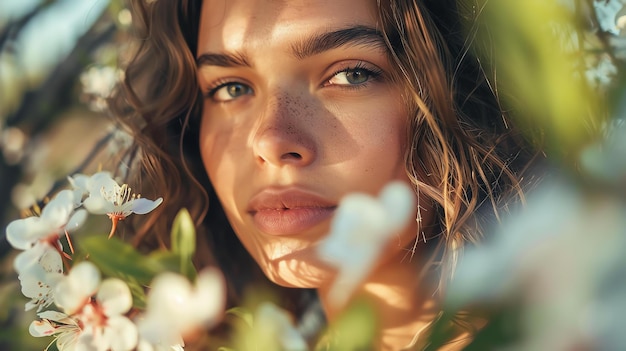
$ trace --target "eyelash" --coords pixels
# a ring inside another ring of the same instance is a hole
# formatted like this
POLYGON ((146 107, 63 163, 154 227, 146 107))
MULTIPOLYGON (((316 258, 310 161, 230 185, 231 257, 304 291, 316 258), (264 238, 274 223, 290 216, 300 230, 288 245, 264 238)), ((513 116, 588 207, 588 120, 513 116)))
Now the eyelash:
POLYGON ((203 95, 207 98, 213 98, 213 97, 218 90, 222 88, 231 84, 235 84, 237 83, 242 84, 246 84, 238 81, 231 80, 225 79, 221 79, 212 83, 207 89, 206 93, 203 95))
MULTIPOLYGON (((376 68, 367 68, 363 62, 359 62, 352 66, 343 68, 333 73, 329 78, 325 80, 323 85, 330 86, 336 86, 347 89, 360 89, 368 86, 373 81, 380 80, 384 72, 380 69, 376 68), (341 73, 355 72, 356 71, 364 72, 368 75, 369 79, 363 83, 359 84, 354 84, 342 85, 329 83, 331 80, 341 73)), ((236 80, 220 79, 211 84, 204 95, 205 98, 213 98, 216 93, 221 89, 232 84, 237 84, 248 85, 236 80)))
MULTIPOLYGON (((373 81, 379 80, 382 78, 383 72, 380 68, 367 68, 363 62, 357 62, 354 66, 350 66, 339 70, 333 73, 330 78, 325 81, 324 84, 328 83, 336 76, 341 73, 345 73, 359 71, 365 72, 370 78, 365 82, 361 84, 349 85, 340 85, 341 88, 354 89, 358 89, 363 88, 369 85, 373 81)), ((336 84, 327 84, 330 85, 338 85, 336 84)))

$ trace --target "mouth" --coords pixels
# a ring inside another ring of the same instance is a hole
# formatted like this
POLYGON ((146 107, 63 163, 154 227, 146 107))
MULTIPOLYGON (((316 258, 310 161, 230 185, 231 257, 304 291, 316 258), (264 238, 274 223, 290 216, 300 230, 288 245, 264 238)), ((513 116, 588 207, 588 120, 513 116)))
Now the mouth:
POLYGON ((265 233, 272 235, 296 235, 316 226, 332 217, 337 205, 313 193, 295 188, 282 189, 274 188, 268 188, 255 195, 251 200, 249 204, 248 211, 257 227, 265 233))

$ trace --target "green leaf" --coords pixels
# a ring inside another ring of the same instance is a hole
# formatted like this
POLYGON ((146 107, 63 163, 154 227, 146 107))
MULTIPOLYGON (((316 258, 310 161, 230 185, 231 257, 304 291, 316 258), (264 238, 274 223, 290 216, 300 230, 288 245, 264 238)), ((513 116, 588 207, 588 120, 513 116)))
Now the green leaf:
POLYGON ((133 299, 133 307, 141 310, 145 310, 146 306, 146 295, 144 287, 131 277, 119 277, 124 280, 128 286, 131 292, 133 299))
MULTIPOLYGON (((170 251, 156 251, 151 253, 148 257, 150 264, 157 270, 161 272, 166 271, 177 273, 181 273, 182 269, 181 265, 183 261, 180 255, 170 251)), ((191 268, 186 272, 185 276, 189 279, 193 281, 196 277, 196 272, 192 265, 191 268)))
MULTIPOLYGON (((594 137, 593 126, 601 125, 603 117, 601 113, 589 113, 598 110, 598 96, 588 85, 585 79, 574 70, 580 65, 581 52, 565 48, 563 34, 575 32, 576 23, 569 10, 557 1, 533 0, 486 1, 478 21, 482 24, 476 42, 487 43, 485 49, 479 50, 482 62, 489 63, 494 61, 498 79, 492 78, 497 85, 497 89, 508 110, 512 110, 514 115, 532 140, 545 143, 547 150, 565 158, 573 156, 594 137)), ((469 6, 475 2, 466 0, 469 6)))
POLYGON ((180 255, 174 253, 169 251, 155 251, 150 253, 148 257, 151 263, 154 267, 160 271, 169 271, 178 273, 181 269, 181 260, 180 255))
POLYGON ((82 240, 79 245, 82 251, 88 255, 88 259, 96 265, 102 272, 106 276, 118 277, 122 279, 130 279, 141 285, 148 285, 155 275, 159 273, 159 270, 148 257, 141 254, 132 246, 114 237, 108 240, 105 236, 92 236, 82 240))
POLYGON ((327 336, 330 342, 330 350, 372 350, 377 328, 377 317, 371 303, 366 300, 357 299, 349 305, 347 309, 329 326, 329 330, 327 336))
POLYGON ((163 266, 158 264, 154 264, 154 261, 136 251, 134 247, 114 237, 108 240, 105 236, 91 236, 81 241, 79 246, 88 256, 89 261, 95 264, 98 268, 105 276, 118 278, 124 281, 128 286, 131 292, 133 299, 133 307, 140 309, 145 309, 146 305, 146 299, 145 288, 158 272, 165 270, 163 266))
POLYGON ((194 223, 189 213, 186 209, 181 209, 175 218, 171 234, 172 252, 178 256, 180 260, 180 273, 188 277, 195 275, 195 271, 193 267, 192 259, 196 249, 196 235, 194 223))

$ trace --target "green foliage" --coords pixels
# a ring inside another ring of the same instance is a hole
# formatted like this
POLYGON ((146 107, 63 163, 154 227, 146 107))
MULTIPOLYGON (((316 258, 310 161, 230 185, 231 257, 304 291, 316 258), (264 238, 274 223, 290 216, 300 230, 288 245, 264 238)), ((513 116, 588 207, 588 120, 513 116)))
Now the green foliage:
POLYGON ((195 272, 192 261, 196 248, 196 234, 194 224, 189 212, 185 209, 181 209, 178 213, 175 219, 171 234, 172 253, 179 257, 180 273, 190 278, 195 277, 195 272))
POLYGON ((227 324, 231 327, 233 331, 228 345, 224 345, 222 349, 225 351, 233 350, 242 351, 265 350, 280 350, 279 344, 273 329, 271 325, 265 325, 259 322, 255 313, 261 304, 269 302, 275 303, 277 299, 273 292, 264 287, 258 286, 245 292, 242 304, 236 307, 231 308, 226 311, 225 320, 227 324))
POLYGON ((116 277, 126 281, 132 293, 134 307, 141 309, 145 308, 146 300, 145 289, 156 275, 162 272, 168 271, 182 274, 191 279, 195 278, 196 272, 191 260, 195 252, 195 231, 191 217, 186 209, 182 209, 176 217, 172 231, 172 251, 156 251, 146 255, 139 252, 131 245, 115 237, 108 239, 104 236, 91 236, 80 240, 79 245, 82 251, 102 272, 105 276, 116 277))
POLYGON ((521 320, 521 303, 516 303, 496 310, 492 313, 489 323, 477 333, 470 344, 464 348, 464 351, 476 351, 502 349, 513 346, 523 337, 522 332, 523 328, 521 320))
POLYGON ((88 259, 94 263, 102 272, 106 276, 119 277, 123 279, 131 277, 140 284, 147 285, 152 279, 163 267, 158 260, 151 259, 149 256, 145 256, 140 253, 131 245, 122 241, 115 237, 108 239, 104 236, 92 236, 80 240, 79 246, 83 252, 88 254, 88 259))
POLYGON ((374 342, 377 336, 377 321, 378 319, 370 302, 357 299, 349 305, 341 315, 330 325, 325 337, 323 337, 316 350, 350 351, 363 350, 371 350, 376 349, 374 342))
POLYGON ((575 73, 580 64, 580 48, 566 49, 563 32, 567 38, 575 37, 578 33, 571 14, 563 5, 555 1, 535 0, 505 0, 488 2, 478 19, 481 24, 477 40, 485 45, 484 52, 479 54, 487 62, 493 62, 495 73, 493 78, 497 90, 516 118, 529 131, 528 137, 537 142, 543 142, 548 151, 559 157, 577 156, 579 150, 595 137, 595 131, 601 123, 602 115, 597 113, 599 104, 596 94, 588 86, 583 76, 575 73))

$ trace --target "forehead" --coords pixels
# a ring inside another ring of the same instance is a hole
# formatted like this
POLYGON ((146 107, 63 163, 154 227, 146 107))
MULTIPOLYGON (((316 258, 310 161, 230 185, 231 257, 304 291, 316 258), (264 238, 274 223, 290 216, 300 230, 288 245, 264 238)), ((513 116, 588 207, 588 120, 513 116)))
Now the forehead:
POLYGON ((292 42, 302 35, 311 34, 357 25, 376 27, 376 9, 375 0, 203 0, 202 10, 198 44, 199 53, 206 51, 239 51, 244 47, 248 49, 258 47, 273 47, 292 42))

